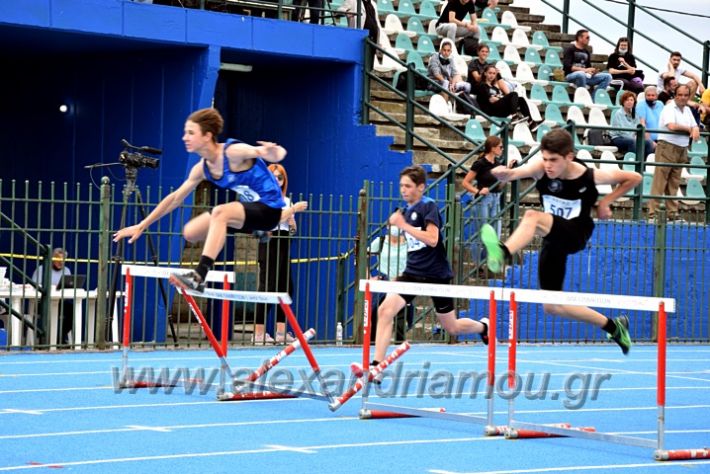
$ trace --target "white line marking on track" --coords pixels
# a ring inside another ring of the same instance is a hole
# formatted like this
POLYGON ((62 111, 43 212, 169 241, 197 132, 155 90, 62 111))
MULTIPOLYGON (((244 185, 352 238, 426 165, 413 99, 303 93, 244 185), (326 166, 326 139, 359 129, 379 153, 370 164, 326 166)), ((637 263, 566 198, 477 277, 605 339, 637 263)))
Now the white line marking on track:
MULTIPOLYGON (((359 421, 359 417, 329 417, 327 418, 291 419, 273 420, 264 420, 233 422, 207 423, 184 425, 177 425, 158 427, 147 427, 156 430, 164 429, 171 432, 178 430, 197 429, 232 428, 237 427, 273 425, 285 424, 286 425, 312 423, 319 423, 349 421, 359 421)), ((124 427, 120 428, 77 431, 72 431, 48 433, 34 433, 10 435, 0 435, 0 440, 52 437, 73 436, 113 433, 123 433, 137 431, 133 428, 124 427)))
POLYGON ((13 414, 23 414, 38 415, 42 415, 43 413, 42 411, 36 410, 28 410, 14 409, 6 408, 8 409, 3 409, 0 413, 13 414))
MULTIPOLYGON (((158 460, 198 458, 225 456, 232 456, 246 454, 261 454, 287 451, 291 453, 294 448, 288 447, 287 449, 265 448, 246 450, 225 451, 146 456, 120 458, 100 459, 66 462, 51 462, 40 465, 25 465, 0 467, 0 471, 21 470, 41 468, 45 468, 49 465, 55 465, 64 467, 73 466, 108 464, 131 462, 142 462, 158 460)), ((499 437, 469 437, 465 438, 423 439, 407 440, 340 444, 330 445, 304 446, 298 449, 319 451, 317 450, 352 448, 425 444, 458 443, 504 441, 499 437)))
POLYGON ((667 468, 674 467, 693 467, 710 464, 710 461, 693 460, 685 462, 678 461, 668 462, 639 463, 629 464, 584 465, 563 467, 549 467, 528 469, 493 471, 452 471, 436 469, 431 469, 427 472, 434 474, 520 474, 531 473, 554 472, 564 472, 568 471, 575 472, 581 471, 600 470, 604 469, 607 470, 625 468, 635 468, 644 469, 655 467, 663 467, 667 468))
POLYGON ((162 427, 153 427, 142 425, 126 425, 126 427, 132 430, 139 431, 151 431, 167 433, 173 432, 170 429, 162 427))
POLYGON ((285 451, 298 453, 305 454, 316 454, 319 452, 311 449, 292 447, 280 445, 265 445, 265 447, 281 451, 285 451))

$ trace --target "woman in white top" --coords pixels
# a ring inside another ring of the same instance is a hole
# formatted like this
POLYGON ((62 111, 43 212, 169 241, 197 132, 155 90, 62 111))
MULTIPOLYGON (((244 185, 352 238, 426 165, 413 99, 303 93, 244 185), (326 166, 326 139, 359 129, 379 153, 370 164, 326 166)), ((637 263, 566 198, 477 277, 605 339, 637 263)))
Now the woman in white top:
MULTIPOLYGON (((296 222, 293 214, 288 220, 280 222, 269 234, 271 238, 267 240, 260 240, 258 247, 259 280, 258 291, 263 292, 285 292, 290 294, 293 289, 290 267, 290 236, 296 233, 296 222)), ((268 309, 267 304, 257 304, 255 318, 253 342, 259 345, 267 343, 289 343, 295 340, 286 330, 286 317, 280 306, 276 306, 276 333, 273 339, 265 329, 265 325, 268 309)), ((272 163, 268 167, 280 186, 287 209, 292 206, 290 198, 286 196, 288 183, 287 175, 283 165, 272 163)))

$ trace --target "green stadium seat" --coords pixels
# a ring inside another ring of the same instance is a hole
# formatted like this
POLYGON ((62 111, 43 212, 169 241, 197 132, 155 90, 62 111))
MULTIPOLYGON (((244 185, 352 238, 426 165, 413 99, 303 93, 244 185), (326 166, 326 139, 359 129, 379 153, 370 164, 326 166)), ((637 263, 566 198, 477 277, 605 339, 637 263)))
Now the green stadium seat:
POLYGON ((550 49, 546 51, 545 58, 545 64, 546 64, 554 68, 562 68, 563 65, 558 52, 555 50, 550 49))
POLYGON ((475 143, 481 143, 486 140, 486 136, 481 123, 476 118, 472 118, 467 121, 465 128, 465 135, 469 138, 475 143))
POLYGON ((559 52, 557 53, 561 53, 563 48, 558 46, 551 46, 548 41, 548 39, 543 31, 539 30, 534 32, 533 31, 532 40, 532 44, 539 46, 546 51, 551 49, 559 52))

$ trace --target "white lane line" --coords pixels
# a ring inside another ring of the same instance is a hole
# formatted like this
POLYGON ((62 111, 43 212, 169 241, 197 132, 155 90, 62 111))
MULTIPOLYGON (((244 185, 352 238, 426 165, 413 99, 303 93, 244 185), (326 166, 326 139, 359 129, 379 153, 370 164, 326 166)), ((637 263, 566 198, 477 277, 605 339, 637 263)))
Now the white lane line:
POLYGON ((104 386, 98 386, 76 387, 47 388, 24 389, 8 390, 4 390, 0 391, 0 395, 6 395, 28 393, 36 393, 59 392, 79 391, 100 390, 112 390, 115 388, 111 385, 104 386))
POLYGON ((169 429, 162 427, 151 427, 143 425, 126 425, 126 427, 132 430, 137 431, 152 431, 156 432, 169 433, 173 431, 169 429))
POLYGON ((668 468, 675 467, 693 468, 697 466, 710 464, 710 461, 693 460, 693 461, 656 462, 648 463, 620 464, 592 465, 584 465, 561 467, 549 467, 526 469, 512 470, 508 469, 500 471, 454 471, 435 469, 431 469, 427 472, 434 474, 522 474, 533 473, 556 472, 573 472, 599 470, 606 470, 626 468, 636 468, 645 470, 649 468, 656 467, 668 468))
MULTIPOLYGON (((101 410, 128 409, 143 408, 156 408, 198 405, 206 405, 210 404, 228 406, 232 402, 227 402, 212 400, 210 401, 184 402, 145 404, 109 405, 101 406, 77 407, 50 408, 34 410, 42 414, 56 412, 86 411, 101 410)), ((294 398, 290 399, 254 400, 249 400, 239 401, 240 404, 250 403, 283 402, 310 401, 310 399, 300 398, 294 398)), ((13 413, 13 409, 0 409, 0 415, 13 413)))
MULTIPOLYGON (((45 393, 75 391, 106 390, 114 391, 115 387, 111 385, 103 386, 76 387, 21 389, 0 391, 0 395, 7 395, 29 393, 45 393)), ((632 386, 628 387, 601 387, 594 389, 587 389, 587 391, 613 392, 636 391, 653 391, 657 390, 657 386, 649 386, 643 387, 632 386)), ((170 388, 173 393, 180 387, 154 387, 156 388, 121 389, 129 396, 134 394, 130 390, 134 390, 138 393, 162 393, 164 388, 170 388)), ((703 391, 710 390, 710 385, 706 386, 667 386, 666 391, 703 391)), ((437 391, 437 395, 442 397, 460 395, 471 396, 470 392, 441 392, 437 391)), ((546 393, 565 393, 564 388, 548 388, 546 393)), ((412 381, 417 388, 421 383, 420 378, 413 378, 412 381)), ((486 393, 486 389, 481 389, 475 393, 482 396, 486 393)), ((451 381, 457 381, 463 377, 457 375, 451 377, 451 381)), ((327 378, 332 383, 343 379, 327 378)), ((580 392, 582 389, 576 389, 575 392, 580 392)), ((408 395, 416 396, 415 392, 408 395)), ((182 389, 177 393, 182 394, 182 389)), ((570 374, 558 374, 561 376, 570 374)), ((122 393, 116 393, 116 395, 122 395, 122 393)), ((524 372, 519 375, 526 375, 524 372)), ((705 381, 710 383, 710 379, 705 381)), ((216 386, 213 382, 212 386, 216 386)), ((529 391, 533 391, 531 387, 529 391)))
POLYGON ((298 453, 305 454, 317 454, 318 451, 311 449, 292 447, 280 445, 265 445, 265 447, 274 449, 280 451, 285 451, 298 453))
MULTIPOLYGON (((270 425, 286 425, 290 426, 298 424, 334 423, 355 421, 359 422, 360 418, 356 416, 341 417, 268 420, 190 424, 160 426, 130 425, 120 428, 113 428, 59 432, 0 435, 0 440, 34 439, 41 438, 80 436, 115 433, 128 433, 138 431, 152 431, 169 433, 181 430, 188 430, 205 429, 212 430, 220 428, 234 428, 270 425)), ((704 429, 665 430, 665 434, 695 434, 710 433, 710 428, 704 429)), ((656 430, 640 431, 609 432, 610 434, 621 435, 656 435, 656 430)))
MULTIPOLYGON (((151 427, 151 429, 173 431, 179 430, 200 429, 231 428, 252 426, 275 425, 287 425, 313 423, 322 423, 348 421, 358 421, 359 417, 331 417, 327 418, 290 419, 274 420, 264 420, 232 422, 208 423, 151 427)), ((76 436, 112 433, 123 433, 136 431, 136 428, 121 428, 73 431, 42 433, 36 433, 5 435, 0 435, 0 440, 23 439, 53 437, 76 436)))
POLYGON ((28 410, 14 409, 6 408, 8 409, 3 409, 2 412, 9 414, 23 414, 38 415, 42 415, 43 413, 42 411, 36 410, 28 410))
MULTIPOLYGON (((48 466, 59 466, 63 467, 132 462, 142 462, 159 460, 215 457, 222 456, 233 456, 247 454, 259 454, 279 452, 292 452, 293 447, 279 448, 265 448, 245 450, 224 451, 162 455, 129 457, 65 462, 51 462, 40 465, 25 465, 0 467, 0 471, 21 470, 44 468, 48 466)), ((298 449, 316 451, 320 450, 392 446, 422 444, 461 443, 503 441, 502 437, 468 437, 464 438, 421 439, 394 441, 370 442, 309 446, 304 446, 298 449)))

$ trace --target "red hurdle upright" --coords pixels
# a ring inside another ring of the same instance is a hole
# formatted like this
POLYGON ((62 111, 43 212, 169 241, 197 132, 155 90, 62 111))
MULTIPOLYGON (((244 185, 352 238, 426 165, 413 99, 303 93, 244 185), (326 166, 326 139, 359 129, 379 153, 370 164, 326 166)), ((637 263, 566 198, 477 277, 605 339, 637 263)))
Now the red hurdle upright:
POLYGON ((655 459, 659 461, 691 460, 698 459, 710 459, 710 448, 670 450, 664 449, 665 439, 665 414, 666 390, 667 317, 665 305, 662 301, 659 305, 657 339, 658 337, 657 386, 658 424, 658 446, 654 454, 655 459))

